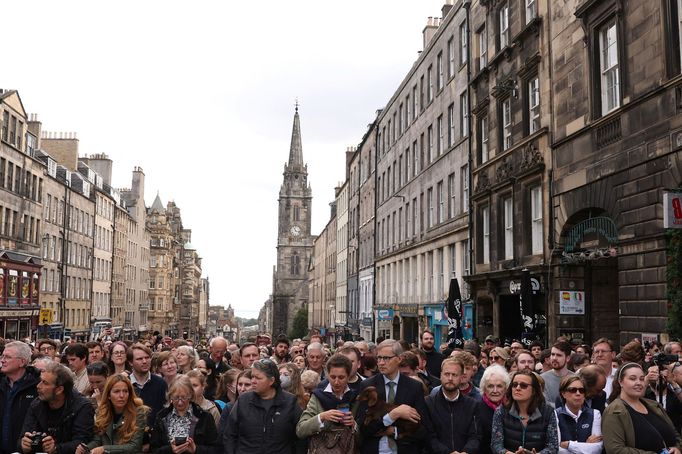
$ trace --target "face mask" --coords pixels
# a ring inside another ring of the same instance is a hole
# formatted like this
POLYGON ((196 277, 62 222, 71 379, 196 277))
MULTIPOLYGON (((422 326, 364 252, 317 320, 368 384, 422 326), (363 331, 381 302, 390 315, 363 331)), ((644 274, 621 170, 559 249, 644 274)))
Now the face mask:
POLYGON ((287 388, 288 390, 291 385, 291 376, 281 375, 280 376, 281 387, 286 390, 287 388))

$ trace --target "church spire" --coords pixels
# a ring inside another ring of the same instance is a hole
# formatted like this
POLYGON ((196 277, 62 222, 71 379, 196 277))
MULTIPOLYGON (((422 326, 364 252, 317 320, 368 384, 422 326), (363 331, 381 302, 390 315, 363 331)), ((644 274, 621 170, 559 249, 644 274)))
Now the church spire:
POLYGON ((300 127, 300 122, 298 110, 298 100, 296 100, 295 111, 292 134, 290 152, 288 164, 288 168, 297 167, 303 167, 304 165, 303 161, 301 136, 300 127))

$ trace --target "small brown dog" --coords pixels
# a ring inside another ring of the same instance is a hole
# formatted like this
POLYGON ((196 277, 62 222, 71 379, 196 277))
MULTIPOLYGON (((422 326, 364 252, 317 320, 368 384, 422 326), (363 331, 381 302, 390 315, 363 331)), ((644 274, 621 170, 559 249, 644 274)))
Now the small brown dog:
MULTIPOLYGON (((370 422, 382 420, 383 416, 392 410, 398 407, 398 405, 380 400, 375 386, 368 386, 358 395, 357 400, 361 402, 367 402, 367 409, 364 420, 364 425, 367 426, 370 422)), ((399 419, 394 422, 394 426, 398 429, 398 439, 413 436, 419 427, 419 424, 408 420, 399 419)))

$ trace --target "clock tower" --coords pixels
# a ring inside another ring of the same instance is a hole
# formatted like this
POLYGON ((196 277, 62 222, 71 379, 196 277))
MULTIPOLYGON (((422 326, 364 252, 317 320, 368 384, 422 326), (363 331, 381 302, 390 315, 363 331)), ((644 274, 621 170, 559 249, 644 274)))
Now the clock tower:
POLYGON ((281 334, 288 334, 291 330, 296 312, 301 308, 306 308, 308 300, 308 266, 313 246, 313 238, 311 234, 311 225, 312 191, 307 179, 308 175, 307 166, 303 160, 298 104, 296 104, 288 163, 284 164, 283 181, 279 194, 279 206, 277 250, 277 261, 273 278, 272 335, 274 339, 281 334))

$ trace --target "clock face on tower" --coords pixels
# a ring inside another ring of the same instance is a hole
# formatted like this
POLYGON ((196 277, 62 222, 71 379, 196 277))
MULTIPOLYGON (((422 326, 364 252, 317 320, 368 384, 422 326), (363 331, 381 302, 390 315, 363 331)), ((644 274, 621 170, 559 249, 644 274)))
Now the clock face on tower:
POLYGON ((295 225, 291 227, 290 231, 293 236, 297 237, 301 235, 301 228, 297 225, 295 225))

